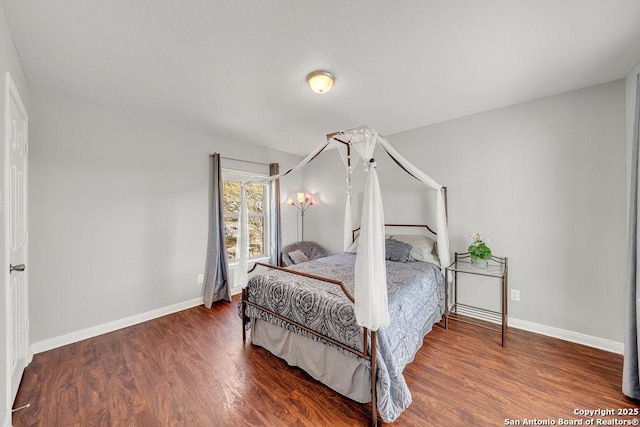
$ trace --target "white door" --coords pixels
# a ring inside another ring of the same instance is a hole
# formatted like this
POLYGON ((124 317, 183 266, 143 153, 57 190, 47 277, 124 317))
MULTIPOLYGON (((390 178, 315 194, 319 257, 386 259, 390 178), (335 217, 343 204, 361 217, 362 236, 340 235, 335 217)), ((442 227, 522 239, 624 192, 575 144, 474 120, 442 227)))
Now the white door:
POLYGON ((8 264, 8 278, 9 290, 7 295, 8 301, 10 369, 11 383, 11 403, 14 400, 25 368, 29 362, 28 345, 28 296, 26 263, 28 234, 27 221, 27 153, 28 149, 27 138, 27 115, 16 88, 8 72, 6 77, 5 148, 5 224, 6 253, 8 264))

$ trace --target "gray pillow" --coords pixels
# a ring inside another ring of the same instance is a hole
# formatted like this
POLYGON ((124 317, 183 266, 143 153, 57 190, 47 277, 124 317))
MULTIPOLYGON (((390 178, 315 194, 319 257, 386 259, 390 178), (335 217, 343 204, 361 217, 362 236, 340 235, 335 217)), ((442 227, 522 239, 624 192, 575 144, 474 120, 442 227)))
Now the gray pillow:
POLYGON ((300 249, 293 251, 288 253, 289 256, 295 265, 303 262, 309 261, 309 259, 300 249))
POLYGON ((406 243, 392 239, 385 239, 385 258, 388 260, 404 263, 408 261, 412 246, 406 243))

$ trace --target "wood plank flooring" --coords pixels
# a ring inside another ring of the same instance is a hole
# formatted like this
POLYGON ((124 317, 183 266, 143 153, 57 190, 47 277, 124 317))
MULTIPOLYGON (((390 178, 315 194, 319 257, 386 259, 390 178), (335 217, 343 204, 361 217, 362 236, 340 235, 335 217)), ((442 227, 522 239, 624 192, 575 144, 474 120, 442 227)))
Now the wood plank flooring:
MULTIPOLYGON (((212 310, 198 307, 36 355, 25 373, 14 406, 32 405, 13 414, 13 426, 333 426, 364 426, 369 424, 370 409, 341 396, 261 348, 242 343, 240 324, 236 300, 232 303, 217 303, 212 310)), ((575 410, 638 408, 638 403, 620 393, 622 356, 514 329, 509 329, 508 348, 501 348, 499 333, 452 321, 449 331, 437 327, 428 335, 414 362, 405 368, 405 377, 413 396, 413 403, 392 426, 503 426, 511 420, 552 419, 588 419, 573 414, 575 410)), ((590 417, 593 418, 630 420, 634 417, 590 417)))

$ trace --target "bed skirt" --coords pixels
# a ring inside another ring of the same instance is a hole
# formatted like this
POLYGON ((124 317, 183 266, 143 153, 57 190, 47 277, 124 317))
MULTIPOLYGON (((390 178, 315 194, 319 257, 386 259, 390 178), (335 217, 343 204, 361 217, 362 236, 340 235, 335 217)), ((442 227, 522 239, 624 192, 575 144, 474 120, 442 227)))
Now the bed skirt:
POLYGON ((371 401, 371 372, 370 367, 362 363, 358 358, 347 355, 334 348, 259 319, 252 319, 251 342, 267 350, 278 357, 286 361, 289 365, 301 368, 312 377, 339 393, 357 402, 364 403, 371 401))

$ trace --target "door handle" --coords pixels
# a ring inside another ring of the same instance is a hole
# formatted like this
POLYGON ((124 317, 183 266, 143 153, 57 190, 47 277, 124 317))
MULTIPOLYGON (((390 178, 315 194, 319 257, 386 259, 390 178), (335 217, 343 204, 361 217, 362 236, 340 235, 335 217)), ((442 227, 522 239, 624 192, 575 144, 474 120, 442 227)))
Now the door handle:
POLYGON ((18 264, 14 266, 15 265, 10 264, 10 273, 14 271, 18 271, 23 272, 25 269, 25 264, 18 264))

